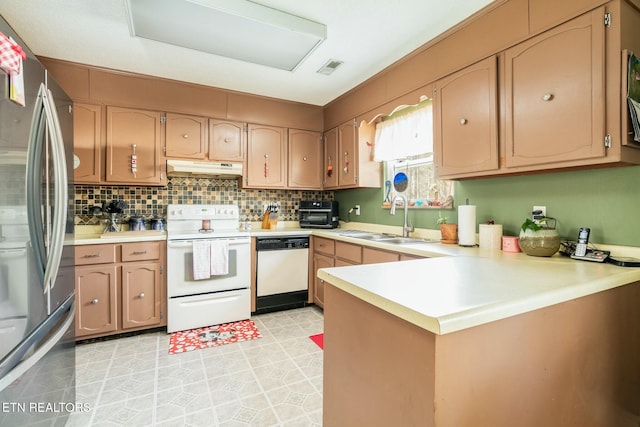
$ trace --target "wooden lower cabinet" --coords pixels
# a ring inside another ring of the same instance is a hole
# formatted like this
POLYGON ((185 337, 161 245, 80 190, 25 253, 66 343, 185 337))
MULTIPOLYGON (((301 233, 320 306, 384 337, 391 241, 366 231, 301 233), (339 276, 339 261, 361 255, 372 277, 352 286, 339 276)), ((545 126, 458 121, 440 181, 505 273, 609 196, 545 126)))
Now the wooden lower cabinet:
POLYGON ((75 319, 76 337, 111 333, 117 330, 117 282, 118 268, 114 265, 94 265, 90 266, 76 267, 76 310, 75 319))
POLYGON ((154 327, 166 325, 166 309, 164 264, 165 264, 165 242, 159 241, 133 243, 90 245, 76 247, 76 338, 87 338, 154 327))
POLYGON ((139 262, 122 265, 122 328, 129 328, 156 325, 161 322, 161 294, 160 289, 162 269, 159 262, 150 262, 144 263, 139 262))
POLYGON ((328 256, 319 254, 313 254, 313 270, 315 274, 314 277, 315 278, 314 283, 315 283, 314 290, 314 303, 320 307, 324 309, 324 280, 318 278, 317 273, 318 269, 325 268, 329 268, 334 266, 334 259, 328 256))
POLYGON ((313 303, 324 309, 324 289, 325 285, 324 280, 318 278, 317 273, 318 269, 324 268, 350 266, 355 265, 408 260, 424 258, 417 255, 406 254, 399 252, 384 250, 347 242, 322 237, 312 236, 312 241, 311 246, 313 249, 312 257, 313 263, 311 284, 313 282, 313 303))

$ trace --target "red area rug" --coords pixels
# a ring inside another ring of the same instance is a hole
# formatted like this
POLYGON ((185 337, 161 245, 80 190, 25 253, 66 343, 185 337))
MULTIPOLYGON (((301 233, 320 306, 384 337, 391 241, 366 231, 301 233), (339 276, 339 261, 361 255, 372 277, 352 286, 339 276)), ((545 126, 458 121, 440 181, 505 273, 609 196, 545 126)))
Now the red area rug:
POLYGON ((324 334, 322 333, 314 335, 308 337, 310 338, 310 339, 322 349, 323 349, 324 341, 324 334))
POLYGON ((228 323, 184 331, 175 332, 171 334, 169 344, 169 354, 173 354, 228 344, 241 341, 246 341, 261 338, 260 332, 252 320, 247 319, 242 321, 228 323))

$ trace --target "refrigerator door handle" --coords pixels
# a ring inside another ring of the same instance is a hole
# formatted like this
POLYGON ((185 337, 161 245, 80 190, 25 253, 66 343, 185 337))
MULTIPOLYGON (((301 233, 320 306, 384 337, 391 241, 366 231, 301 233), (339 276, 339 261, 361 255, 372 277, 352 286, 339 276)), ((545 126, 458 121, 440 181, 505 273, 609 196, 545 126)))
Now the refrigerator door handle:
POLYGON ((45 89, 44 84, 41 84, 35 102, 34 111, 29 132, 28 153, 26 169, 27 179, 26 187, 27 195, 27 210, 29 226, 30 242, 34 252, 36 269, 44 290, 46 288, 44 280, 44 268, 47 258, 46 249, 44 221, 43 215, 46 208, 42 206, 41 197, 41 177, 42 173, 41 169, 45 138, 44 133, 43 100, 45 89))
POLYGON ((54 100, 51 91, 47 90, 43 97, 43 104, 47 123, 52 142, 51 151, 54 176, 54 207, 51 242, 44 277, 45 292, 54 287, 60 264, 64 243, 67 210, 68 190, 67 171, 64 147, 64 143, 54 100))
POLYGON ((74 295, 70 295, 67 300, 17 347, 8 355, 6 356, 2 365, 0 365, 0 391, 3 390, 21 376, 32 367, 50 351, 62 338, 74 321, 75 311, 74 295), (50 335, 54 327, 65 314, 66 313, 62 324, 53 335, 50 335), (28 358, 23 359, 24 355, 32 348, 36 349, 28 358), (46 341, 42 342, 43 337, 48 337, 46 341))

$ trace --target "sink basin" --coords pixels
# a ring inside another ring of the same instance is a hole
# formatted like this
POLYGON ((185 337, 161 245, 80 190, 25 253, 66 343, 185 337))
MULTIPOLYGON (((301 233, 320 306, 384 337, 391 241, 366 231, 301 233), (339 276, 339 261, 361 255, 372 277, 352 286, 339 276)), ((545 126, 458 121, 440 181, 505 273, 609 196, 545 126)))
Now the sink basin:
POLYGON ((353 236, 354 237, 361 239, 377 241, 385 241, 387 240, 396 238, 397 236, 386 234, 367 234, 369 235, 353 236))
POLYGON ((399 244, 404 244, 425 243, 436 243, 440 240, 432 239, 426 239, 406 237, 392 237, 394 238, 381 239, 380 241, 384 243, 399 244))

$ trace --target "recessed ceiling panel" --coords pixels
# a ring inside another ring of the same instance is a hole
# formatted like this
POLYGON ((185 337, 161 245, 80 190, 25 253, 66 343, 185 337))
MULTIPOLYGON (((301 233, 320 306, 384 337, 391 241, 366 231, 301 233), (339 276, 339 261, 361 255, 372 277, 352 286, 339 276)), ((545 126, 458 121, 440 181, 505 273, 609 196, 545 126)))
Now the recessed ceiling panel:
POLYGON ((206 1, 170 0, 128 0, 128 7, 130 27, 133 35, 157 41, 239 60, 290 71, 294 70, 326 37, 326 26, 312 21, 244 0, 210 0, 206 1))

